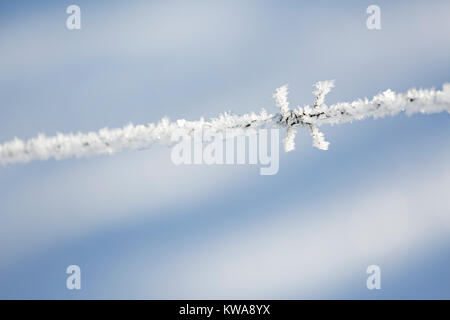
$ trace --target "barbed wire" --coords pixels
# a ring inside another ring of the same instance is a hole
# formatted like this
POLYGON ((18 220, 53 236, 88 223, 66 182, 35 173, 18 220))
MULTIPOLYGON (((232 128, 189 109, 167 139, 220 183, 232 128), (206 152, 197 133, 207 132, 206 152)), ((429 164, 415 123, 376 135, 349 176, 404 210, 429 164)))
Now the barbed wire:
POLYGON ((379 118, 387 116, 393 116, 403 112, 409 115, 416 113, 427 114, 445 112, 450 113, 450 83, 443 84, 443 90, 427 89, 411 89, 404 93, 396 93, 389 89, 375 96, 371 99, 361 99, 351 102, 343 102, 329 106, 325 105, 325 97, 334 86, 334 81, 321 81, 316 83, 313 93, 315 97, 313 105, 291 109, 289 105, 287 85, 278 88, 273 95, 276 105, 279 109, 279 113, 269 114, 264 108, 259 114, 253 113, 239 115, 224 113, 207 121, 202 118, 198 121, 190 121, 183 119, 172 122, 167 118, 163 118, 156 124, 137 125, 129 124, 122 128, 112 129, 105 128, 96 132, 63 134, 59 133, 51 137, 41 134, 36 137, 26 141, 16 138, 11 141, 0 144, 0 164, 26 163, 33 160, 62 159, 72 157, 84 157, 103 154, 113 154, 124 150, 145 149, 156 143, 169 145, 173 143, 172 135, 175 131, 182 132, 186 135, 191 135, 197 130, 209 131, 212 133, 223 132, 230 129, 240 129, 245 130, 261 128, 286 128, 286 134, 283 140, 285 152, 295 150, 296 127, 306 127, 313 139, 313 146, 322 150, 327 150, 329 145, 319 127, 325 124, 340 124, 370 118, 379 118))

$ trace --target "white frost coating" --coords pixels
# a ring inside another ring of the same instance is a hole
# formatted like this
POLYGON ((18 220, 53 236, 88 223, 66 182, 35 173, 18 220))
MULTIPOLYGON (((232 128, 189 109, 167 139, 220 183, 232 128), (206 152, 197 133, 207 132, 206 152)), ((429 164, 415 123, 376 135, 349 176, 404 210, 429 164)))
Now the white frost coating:
MULTIPOLYGON (((315 86, 316 90, 313 91, 313 93, 316 97, 314 102, 313 109, 320 112, 323 109, 327 109, 326 105, 324 104, 325 100, 325 96, 329 93, 334 86, 334 80, 330 80, 326 81, 321 81, 316 83, 315 86)), ((310 134, 312 138, 313 142, 313 146, 321 150, 328 150, 329 142, 325 141, 325 138, 323 133, 319 131, 318 127, 313 124, 309 124, 308 126, 310 134)))
POLYGON ((119 129, 112 129, 104 128, 97 132, 69 134, 65 135, 60 133, 53 137, 47 137, 41 134, 34 138, 25 142, 17 138, 0 146, 0 164, 9 164, 34 160, 46 160, 50 158, 61 159, 72 157, 81 157, 104 154, 112 154, 127 149, 144 149, 155 143, 162 144, 171 144, 171 134, 177 130, 184 131, 185 135, 189 135, 197 129, 201 129, 204 131, 211 130, 215 132, 223 131, 229 128, 241 128, 251 122, 258 126, 262 123, 269 123, 273 116, 263 110, 260 114, 247 114, 242 116, 232 115, 225 113, 207 122, 202 119, 198 121, 177 120, 176 122, 170 122, 168 118, 164 118, 156 124, 136 125, 131 124, 119 129))
POLYGON ((334 80, 330 80, 326 81, 320 81, 315 84, 316 91, 314 89, 313 93, 316 97, 314 105, 316 107, 321 106, 323 103, 324 105, 325 97, 331 90, 334 86, 334 80))
POLYGON ((293 151, 295 148, 295 141, 296 131, 295 127, 291 126, 287 128, 285 139, 284 137, 283 141, 284 147, 285 152, 293 151))
POLYGON ((287 117, 289 115, 290 111, 289 107, 289 103, 287 99, 288 91, 287 85, 285 85, 277 89, 273 95, 274 98, 277 106, 278 107, 280 108, 280 114, 287 117))
POLYGON ((334 85, 333 81, 325 81, 316 83, 314 92, 315 96, 313 107, 305 106, 290 110, 287 98, 287 85, 277 89, 274 95, 277 105, 280 109, 280 113, 274 114, 268 114, 264 109, 258 114, 252 113, 241 116, 225 113, 208 121, 201 119, 197 121, 178 120, 172 123, 165 117, 156 124, 136 125, 131 124, 119 129, 112 129, 104 128, 97 132, 69 134, 58 134, 52 137, 47 137, 41 134, 30 140, 24 141, 17 138, 13 140, 0 145, 0 164, 4 165, 35 160, 46 160, 50 158, 61 159, 72 157, 83 157, 104 154, 112 154, 127 149, 141 149, 150 147, 153 143, 164 144, 171 144, 172 133, 176 130, 182 130, 186 135, 190 135, 197 129, 214 132, 222 132, 228 129, 287 128, 287 133, 284 139, 284 147, 287 152, 295 149, 295 126, 307 127, 313 139, 313 146, 324 150, 328 149, 328 144, 325 140, 324 135, 318 130, 318 126, 325 124, 337 124, 360 120, 371 117, 375 119, 386 116, 393 116, 403 111, 408 115, 419 113, 427 114, 443 112, 450 112, 450 83, 444 84, 442 90, 428 89, 418 90, 412 89, 405 93, 398 93, 388 90, 375 96, 371 99, 361 99, 351 102, 338 103, 328 107, 324 102, 325 95, 329 92, 334 85))
POLYGON ((317 127, 312 125, 310 125, 309 128, 310 134, 312 138, 313 142, 313 146, 321 150, 328 150, 329 142, 325 141, 325 138, 323 133, 319 131, 317 127))

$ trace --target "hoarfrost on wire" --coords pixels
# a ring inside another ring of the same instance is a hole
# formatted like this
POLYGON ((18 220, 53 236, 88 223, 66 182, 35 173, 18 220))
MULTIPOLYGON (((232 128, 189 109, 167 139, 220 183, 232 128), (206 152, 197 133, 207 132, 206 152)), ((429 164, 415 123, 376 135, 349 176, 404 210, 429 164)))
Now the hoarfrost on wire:
POLYGON ((442 90, 428 89, 411 89, 404 93, 396 93, 389 89, 375 96, 371 99, 361 99, 351 102, 342 102, 329 106, 325 105, 325 97, 334 86, 334 81, 322 81, 316 83, 313 93, 315 97, 313 105, 290 109, 288 98, 288 89, 287 85, 277 88, 273 96, 279 112, 275 114, 269 114, 263 109, 259 114, 253 113, 239 115, 224 113, 207 121, 202 118, 198 121, 190 121, 181 119, 171 123, 168 118, 164 118, 155 124, 137 125, 129 124, 122 128, 112 129, 104 128, 97 132, 61 134, 51 137, 41 134, 27 141, 16 138, 11 141, 0 144, 0 165, 28 162, 34 160, 46 160, 50 158, 61 159, 72 157, 83 157, 104 154, 111 154, 128 149, 141 149, 150 147, 154 143, 172 145, 172 133, 181 130, 187 135, 191 135, 197 130, 208 131, 212 134, 230 129, 241 129, 245 130, 260 128, 286 128, 286 135, 283 140, 285 152, 295 150, 295 143, 296 127, 304 127, 308 129, 312 138, 313 146, 322 150, 327 150, 329 145, 319 127, 325 124, 339 124, 369 118, 375 119, 387 116, 394 116, 404 111, 408 116, 417 113, 427 114, 445 112, 450 113, 450 83, 444 84, 442 90))

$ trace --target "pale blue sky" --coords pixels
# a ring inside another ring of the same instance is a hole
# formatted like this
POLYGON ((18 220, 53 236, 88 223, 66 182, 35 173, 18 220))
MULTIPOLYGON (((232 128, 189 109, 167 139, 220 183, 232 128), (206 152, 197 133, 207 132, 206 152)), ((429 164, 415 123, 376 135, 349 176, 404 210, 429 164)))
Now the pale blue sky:
MULTIPOLYGON (((28 163, 0 168, 0 298, 8 298, 349 298, 450 298, 449 258, 450 220, 450 115, 442 114, 426 116, 396 117, 322 128, 331 144, 328 152, 313 149, 307 132, 298 134, 296 151, 281 155, 278 175, 261 177, 257 166, 174 166, 170 160, 170 149, 164 147, 93 158, 28 163), (65 268, 72 263, 82 267, 82 291, 68 291, 65 286, 65 268), (382 271, 382 290, 370 291, 365 288, 366 269, 369 264, 378 264, 382 271)), ((228 109, 241 114, 265 108, 275 112, 272 96, 274 89, 288 82, 291 104, 309 104, 312 99, 312 84, 319 80, 336 79, 336 86, 326 99, 331 103, 369 97, 389 88, 401 92, 413 87, 438 87, 450 80, 450 3, 446 1, 379 1, 383 29, 370 32, 366 27, 366 8, 374 1, 55 1, 1 1, 0 14, 0 141, 59 132, 83 131, 157 121, 162 117, 194 119, 214 116, 228 109), (82 30, 70 31, 65 28, 66 7, 74 2, 82 8, 82 30)))

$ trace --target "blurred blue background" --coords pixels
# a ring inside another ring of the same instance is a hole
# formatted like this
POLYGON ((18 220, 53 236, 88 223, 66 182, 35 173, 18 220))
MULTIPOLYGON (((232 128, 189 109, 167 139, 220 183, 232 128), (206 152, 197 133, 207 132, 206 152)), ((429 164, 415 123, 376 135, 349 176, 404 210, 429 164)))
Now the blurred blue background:
MULTIPOLYGON (((259 166, 175 166, 170 159, 170 148, 156 146, 152 149, 91 158, 29 163, 0 167, 0 299, 46 299, 137 298, 168 299, 269 298, 278 299, 321 298, 393 299, 450 298, 450 116, 446 114, 405 116, 365 121, 345 125, 321 127, 331 147, 327 152, 312 148, 308 132, 299 133, 295 152, 281 153, 279 174, 272 176, 259 176, 259 166), (66 268, 73 263, 82 267, 82 290, 66 290, 66 268), (381 290, 366 289, 366 267, 373 264, 381 266, 381 290)), ((227 110, 242 114, 263 108, 276 113, 271 95, 276 87, 289 83, 291 104, 311 104, 313 82, 336 78, 336 87, 327 97, 328 103, 370 97, 388 88, 402 92, 412 87, 439 88, 450 79, 450 1, 86 1, 0 1, 0 143, 18 137, 27 140, 38 133, 55 134, 154 122, 165 116, 195 120, 202 116, 209 118, 227 110), (381 30, 373 31, 366 29, 366 8, 373 3, 381 7, 381 30), (81 30, 66 29, 66 8, 73 3, 81 7, 81 30)))

